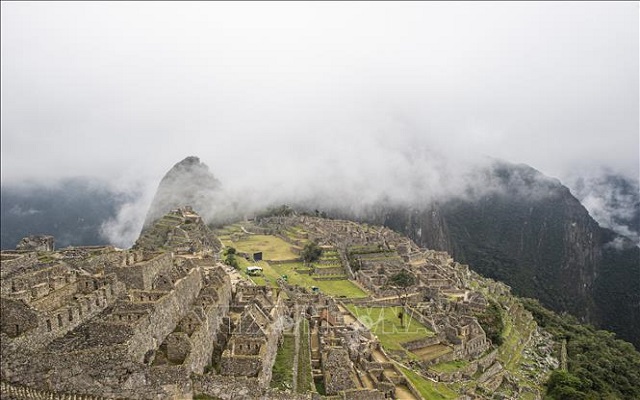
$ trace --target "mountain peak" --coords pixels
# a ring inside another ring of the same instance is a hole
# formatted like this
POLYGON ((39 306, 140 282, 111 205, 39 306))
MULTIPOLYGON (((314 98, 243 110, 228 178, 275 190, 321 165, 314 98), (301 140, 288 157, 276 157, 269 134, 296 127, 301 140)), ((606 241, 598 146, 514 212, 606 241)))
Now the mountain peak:
POLYGON ((208 210, 211 208, 211 201, 222 185, 211 172, 208 166, 195 156, 189 156, 173 166, 165 175, 159 185, 144 222, 143 230, 148 228, 158 219, 173 209, 185 206, 191 206, 205 218, 210 217, 208 210))

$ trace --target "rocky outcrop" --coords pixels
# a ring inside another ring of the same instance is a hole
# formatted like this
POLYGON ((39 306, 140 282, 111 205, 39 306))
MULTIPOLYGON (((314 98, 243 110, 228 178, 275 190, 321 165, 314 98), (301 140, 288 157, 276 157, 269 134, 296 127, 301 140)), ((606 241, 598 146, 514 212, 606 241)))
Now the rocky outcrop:
POLYGON ((159 219, 151 226, 145 229, 132 248, 148 251, 153 251, 159 249, 170 249, 178 253, 187 253, 206 252, 215 253, 220 250, 221 244, 219 240, 207 226, 199 215, 195 213, 191 207, 181 207, 173 210, 159 219))
POLYGON ((47 235, 33 235, 24 238, 20 241, 16 247, 16 250, 31 251, 54 251, 54 237, 47 235))
POLYGON ((209 220, 211 204, 219 190, 221 185, 211 172, 206 164, 202 163, 198 157, 190 156, 176 164, 166 173, 159 185, 146 217, 143 227, 143 231, 151 226, 154 222, 173 209, 184 206, 191 206, 200 213, 205 220, 209 220))
POLYGON ((459 260, 486 276, 503 281, 511 286, 517 294, 538 299, 547 306, 557 311, 567 311, 588 322, 616 332, 623 338, 640 346, 640 261, 640 249, 631 241, 607 229, 600 227, 578 200, 559 181, 547 177, 529 166, 498 163, 488 174, 488 190, 479 195, 472 195, 442 202, 438 205, 428 204, 422 209, 390 208, 369 217, 368 221, 380 223, 406 234, 420 246, 450 252, 459 260))

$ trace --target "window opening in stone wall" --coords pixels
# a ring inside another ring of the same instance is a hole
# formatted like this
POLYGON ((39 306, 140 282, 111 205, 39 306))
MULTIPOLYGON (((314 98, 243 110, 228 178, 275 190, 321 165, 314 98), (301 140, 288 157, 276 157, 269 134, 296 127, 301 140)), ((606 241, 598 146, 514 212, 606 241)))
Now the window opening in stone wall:
POLYGON ((73 314, 72 309, 68 309, 68 315, 69 321, 73 321, 73 314))
POLYGON ((61 327, 63 326, 62 319, 62 317, 59 313, 57 316, 58 324, 58 326, 61 327))
POLYGON ((52 330, 51 321, 48 319, 46 321, 47 329, 50 333, 52 330))

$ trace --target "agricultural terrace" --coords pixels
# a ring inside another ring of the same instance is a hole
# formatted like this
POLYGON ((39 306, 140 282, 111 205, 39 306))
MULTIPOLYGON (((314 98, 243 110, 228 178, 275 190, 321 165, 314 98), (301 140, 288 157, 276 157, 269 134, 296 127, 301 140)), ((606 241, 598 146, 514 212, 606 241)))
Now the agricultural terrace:
POLYGON ((278 261, 289 260, 293 260, 299 257, 292 249, 293 246, 280 238, 269 235, 254 235, 244 234, 239 240, 233 241, 230 239, 222 242, 227 246, 235 247, 238 251, 251 254, 255 252, 263 251, 263 258, 267 260, 278 261))
MULTIPOLYGON (((404 316, 404 328, 401 324, 398 314, 402 307, 360 307, 353 305, 346 305, 347 308, 368 328, 376 335, 384 348, 388 350, 393 350, 406 351, 400 344, 428 337, 434 336, 433 332, 406 313, 404 316)), ((407 352, 408 355, 412 353, 407 352)))
POLYGON ((399 367, 409 381, 415 386, 418 391, 425 399, 442 400, 455 399, 459 397, 459 394, 452 390, 446 385, 442 383, 436 383, 424 378, 413 371, 403 367, 399 367))
MULTIPOLYGON (((311 269, 298 261, 293 261, 298 259, 294 246, 278 237, 269 235, 255 235, 243 233, 239 225, 233 225, 218 232, 224 233, 219 237, 224 245, 234 247, 240 253, 252 254, 256 252, 262 252, 264 260, 258 262, 248 261, 242 257, 236 256, 242 275, 259 285, 265 285, 277 287, 276 281, 286 274, 288 283, 310 289, 314 286, 324 293, 335 297, 358 298, 363 298, 368 296, 367 292, 352 281, 348 280, 344 274, 329 277, 334 280, 316 280, 314 276, 310 275, 311 269), (250 276, 246 274, 246 267, 256 265, 263 268, 263 276, 250 276), (280 263, 287 260, 292 260, 289 262, 280 263)), ((338 259, 337 252, 329 251, 320 259, 329 260, 338 259)))

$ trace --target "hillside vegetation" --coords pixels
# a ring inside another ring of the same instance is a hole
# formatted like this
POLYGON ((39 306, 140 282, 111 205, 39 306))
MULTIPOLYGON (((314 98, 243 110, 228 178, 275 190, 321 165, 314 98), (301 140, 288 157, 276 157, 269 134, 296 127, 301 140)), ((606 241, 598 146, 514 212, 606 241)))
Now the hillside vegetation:
POLYGON ((533 315, 539 325, 552 334, 559 343, 566 340, 566 370, 560 369, 553 372, 547 384, 547 398, 560 400, 607 399, 640 399, 640 355, 630 343, 615 338, 615 334, 578 323, 575 318, 567 315, 560 316, 542 307, 538 301, 531 299, 523 299, 523 304, 533 315))

